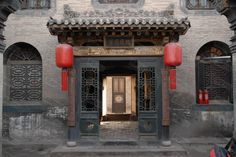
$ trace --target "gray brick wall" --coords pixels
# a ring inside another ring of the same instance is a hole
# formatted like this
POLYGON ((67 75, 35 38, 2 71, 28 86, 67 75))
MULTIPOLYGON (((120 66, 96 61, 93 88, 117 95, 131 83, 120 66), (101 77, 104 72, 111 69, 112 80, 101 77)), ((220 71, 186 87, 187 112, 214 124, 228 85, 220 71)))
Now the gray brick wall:
MULTIPOLYGON (((225 17, 220 15, 215 11, 190 11, 185 8, 183 0, 145 0, 145 4, 141 9, 147 10, 162 11, 174 4, 175 8, 175 16, 188 16, 192 26, 186 35, 180 37, 180 43, 182 44, 184 52, 183 59, 183 64, 177 68, 177 90, 171 94, 172 104, 172 116, 173 132, 181 129, 181 127, 192 127, 203 124, 201 121, 208 122, 208 120, 218 128, 222 126, 227 126, 229 132, 232 128, 232 112, 220 113, 209 112, 205 114, 201 112, 199 113, 192 112, 191 108, 194 103, 195 105, 195 58, 198 51, 205 43, 212 41, 221 41, 230 45, 229 39, 233 34, 233 32, 229 30, 229 25, 225 17), (197 121, 193 121, 193 119, 197 119, 197 121)), ((47 11, 43 10, 35 10, 19 11, 15 14, 11 15, 6 23, 6 30, 3 32, 6 37, 6 43, 7 47, 18 42, 25 42, 34 46, 41 54, 43 62, 43 100, 47 105, 65 107, 67 100, 67 93, 62 93, 60 90, 60 69, 57 68, 55 64, 54 48, 58 44, 57 37, 50 35, 48 30, 46 24, 50 16, 54 18, 62 18, 63 14, 63 4, 69 4, 73 10, 80 11, 90 11, 95 9, 90 0, 55 0, 51 9, 47 11)), ((203 127, 202 129, 207 133, 208 131, 203 127)), ((174 136, 179 136, 176 132, 174 136)), ((206 127, 208 125, 201 125, 206 127)), ((193 131, 193 137, 195 132, 193 131)))

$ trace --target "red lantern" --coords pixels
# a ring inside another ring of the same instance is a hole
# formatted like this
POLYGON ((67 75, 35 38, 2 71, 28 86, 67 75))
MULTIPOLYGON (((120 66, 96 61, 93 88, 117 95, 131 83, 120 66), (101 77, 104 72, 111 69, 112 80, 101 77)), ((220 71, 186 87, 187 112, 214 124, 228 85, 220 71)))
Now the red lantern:
POLYGON ((74 61, 73 54, 73 50, 72 46, 71 46, 67 44, 61 44, 56 47, 56 65, 60 68, 62 68, 61 81, 61 85, 62 91, 67 91, 68 87, 68 73, 67 68, 71 68, 73 65, 74 61))
POLYGON ((177 66, 181 65, 182 61, 182 48, 180 44, 176 43, 170 43, 166 45, 164 49, 164 62, 166 66, 177 66))
POLYGON ((56 48, 56 65, 61 68, 71 68, 73 65, 73 60, 74 62, 73 55, 73 50, 72 46, 71 46, 67 44, 59 44, 56 48))

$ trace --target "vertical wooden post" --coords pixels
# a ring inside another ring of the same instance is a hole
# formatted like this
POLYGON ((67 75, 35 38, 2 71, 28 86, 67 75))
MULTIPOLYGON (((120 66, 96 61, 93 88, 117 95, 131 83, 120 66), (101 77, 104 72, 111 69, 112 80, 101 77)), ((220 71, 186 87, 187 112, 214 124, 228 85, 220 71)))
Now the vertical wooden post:
POLYGON ((75 83, 76 85, 75 78, 75 71, 74 69, 70 69, 69 72, 69 83, 68 98, 68 118, 67 125, 70 127, 75 127, 76 123, 75 108, 75 83))
POLYGON ((162 69, 162 144, 166 146, 170 146, 171 144, 171 142, 169 138, 169 134, 170 118, 170 106, 169 89, 169 76, 168 69, 167 67, 164 69, 162 69))
POLYGON ((70 69, 69 72, 69 76, 68 81, 69 81, 68 98, 68 115, 67 119, 68 131, 68 140, 67 145, 70 146, 76 146, 77 135, 76 132, 76 107, 75 100, 76 94, 75 96, 76 79, 76 70, 74 69, 70 69))

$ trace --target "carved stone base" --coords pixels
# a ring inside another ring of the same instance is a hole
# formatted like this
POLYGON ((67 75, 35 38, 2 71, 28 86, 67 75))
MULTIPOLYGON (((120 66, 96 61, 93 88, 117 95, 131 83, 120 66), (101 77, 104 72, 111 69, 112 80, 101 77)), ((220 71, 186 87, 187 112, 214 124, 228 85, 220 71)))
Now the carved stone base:
POLYGON ((169 140, 165 140, 167 141, 162 141, 162 145, 166 147, 172 146, 170 145, 173 143, 169 140))
POLYGON ((77 142, 75 141, 67 141, 67 146, 70 147, 75 147, 77 144, 77 142))

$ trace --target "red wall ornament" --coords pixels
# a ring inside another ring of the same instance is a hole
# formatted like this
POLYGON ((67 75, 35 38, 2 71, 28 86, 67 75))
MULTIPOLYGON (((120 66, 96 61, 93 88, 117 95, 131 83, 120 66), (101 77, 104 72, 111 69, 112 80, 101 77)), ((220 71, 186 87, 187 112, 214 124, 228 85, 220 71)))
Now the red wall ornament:
POLYGON ((172 90, 176 89, 176 69, 170 69, 169 72, 169 88, 172 90))
POLYGON ((74 63, 73 48, 73 47, 67 44, 59 44, 56 48, 56 65, 60 68, 62 68, 61 79, 61 87, 62 91, 67 91, 68 89, 68 68, 72 68, 74 63))
POLYGON ((182 48, 180 44, 178 43, 169 43, 165 46, 164 51, 164 62, 166 66, 178 66, 182 64, 182 48))

